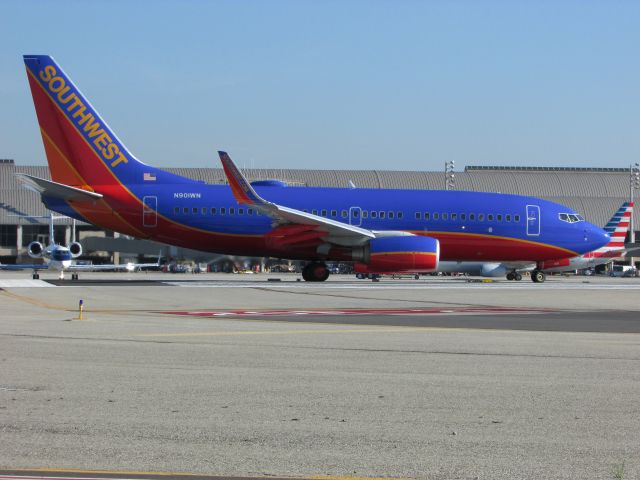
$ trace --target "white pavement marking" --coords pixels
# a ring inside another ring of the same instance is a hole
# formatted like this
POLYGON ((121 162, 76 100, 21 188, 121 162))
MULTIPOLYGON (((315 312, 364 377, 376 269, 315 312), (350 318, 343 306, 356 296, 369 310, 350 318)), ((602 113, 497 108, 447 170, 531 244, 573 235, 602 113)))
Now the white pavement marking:
POLYGON ((0 280, 0 288, 27 288, 50 287, 55 287, 51 284, 42 280, 24 279, 25 280, 18 279, 10 280, 0 280))
POLYGON ((411 290, 462 289, 502 289, 519 290, 542 289, 565 290, 640 290, 640 284, 587 284, 583 283, 577 284, 549 283, 542 284, 524 283, 448 283, 434 284, 430 283, 414 284, 394 284, 372 283, 347 284, 331 283, 319 284, 315 283, 311 285, 304 283, 262 283, 252 282, 248 283, 236 282, 226 282, 191 281, 187 282, 161 282, 167 285, 188 288, 253 288, 276 289, 323 289, 327 290, 354 289, 411 290))

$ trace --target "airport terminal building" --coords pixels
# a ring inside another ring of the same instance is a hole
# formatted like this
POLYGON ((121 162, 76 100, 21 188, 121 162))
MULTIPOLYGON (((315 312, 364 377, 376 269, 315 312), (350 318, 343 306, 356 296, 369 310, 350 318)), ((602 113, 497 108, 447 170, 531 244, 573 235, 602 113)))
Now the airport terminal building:
MULTIPOLYGON (((631 194, 632 176, 629 168, 597 168, 468 166, 462 172, 455 172, 453 177, 443 172, 368 170, 250 169, 243 171, 250 181, 273 179, 283 181, 290 189, 308 186, 369 188, 446 189, 448 179, 449 189, 506 193, 534 196, 566 205, 581 213, 588 221, 603 226, 624 201, 628 201, 631 194)), ((13 160, 0 160, 0 261, 7 263, 26 260, 26 245, 35 240, 45 244, 48 240, 48 220, 20 217, 26 215, 44 216, 49 214, 36 193, 27 189, 17 180, 16 173, 24 173, 50 180, 49 167, 16 165, 13 160)), ((153 242, 125 237, 79 222, 75 228, 76 239, 82 243, 85 255, 94 261, 105 261, 113 255, 113 261, 120 261, 120 255, 134 259, 142 255, 157 256, 161 247, 164 255, 178 259, 210 262, 222 256, 160 245, 153 242)), ((226 184, 226 178, 221 168, 167 168, 173 173, 211 184, 226 184)), ((73 236, 72 220, 68 219, 56 220, 55 235, 57 243, 69 244, 73 236)), ((638 218, 640 210, 636 204, 633 217, 638 218)), ((639 232, 637 220, 634 225, 637 239, 639 232)))

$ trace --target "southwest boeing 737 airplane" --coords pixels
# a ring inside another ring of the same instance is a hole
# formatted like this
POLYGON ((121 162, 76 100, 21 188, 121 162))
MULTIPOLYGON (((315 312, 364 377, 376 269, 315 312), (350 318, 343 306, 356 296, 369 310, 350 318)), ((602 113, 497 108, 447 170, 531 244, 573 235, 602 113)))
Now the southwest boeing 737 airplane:
POLYGON ((330 276, 324 261, 353 261, 357 271, 371 273, 436 271, 440 260, 451 260, 541 263, 576 256, 596 249, 610 241, 605 231, 587 222, 570 208, 533 197, 477 192, 322 188, 251 185, 224 151, 218 153, 230 185, 211 185, 178 176, 142 163, 131 154, 51 56, 26 54, 24 61, 53 181, 22 174, 22 180, 38 191, 48 208, 77 219, 132 236, 210 252, 307 260, 302 277, 308 281, 324 281, 330 276))

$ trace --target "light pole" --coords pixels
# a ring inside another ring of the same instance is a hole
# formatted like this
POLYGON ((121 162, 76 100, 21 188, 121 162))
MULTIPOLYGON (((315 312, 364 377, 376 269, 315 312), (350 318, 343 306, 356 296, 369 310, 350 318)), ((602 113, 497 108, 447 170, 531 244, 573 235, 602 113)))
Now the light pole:
POLYGON ((454 172, 455 168, 455 161, 451 160, 452 161, 445 162, 445 190, 451 190, 455 188, 455 176, 454 172))
MULTIPOLYGON (((629 194, 630 202, 633 206, 634 202, 634 192, 636 189, 640 189, 640 166, 639 162, 634 164, 630 165, 629 174, 630 172, 629 185, 630 190, 629 194)), ((630 222, 630 243, 635 243, 634 209, 636 207, 634 206, 631 211, 630 222)), ((635 266, 634 258, 633 255, 630 259, 631 266, 635 266)))

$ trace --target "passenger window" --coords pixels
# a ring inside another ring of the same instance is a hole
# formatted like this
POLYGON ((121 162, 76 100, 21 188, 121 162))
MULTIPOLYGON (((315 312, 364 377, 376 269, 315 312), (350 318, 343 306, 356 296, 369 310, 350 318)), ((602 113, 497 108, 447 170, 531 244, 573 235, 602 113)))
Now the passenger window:
POLYGON ((430 220, 430 214, 429 212, 425 212, 424 214, 424 218, 426 221, 430 220))
POLYGON ((497 217, 496 216, 498 222, 501 222, 502 220, 502 215, 500 214, 498 214, 497 217))
POLYGON ((192 212, 193 214, 197 214, 198 212, 198 208, 196 207, 192 207, 192 212))
POLYGON ((360 214, 360 211, 357 209, 353 209, 351 213, 353 218, 359 218, 360 214))
POLYGON ((224 215, 226 214, 226 210, 225 207, 221 207, 220 210, 220 215, 224 215))
POLYGON ((377 212, 375 211, 371 211, 371 218, 377 218, 377 212))
POLYGON ((384 219, 385 217, 385 213, 384 211, 380 211, 379 213, 379 217, 380 219, 384 219))
POLYGON ((364 210, 363 212, 362 210, 362 218, 368 218, 368 211, 364 210))
POLYGON ((235 208, 231 207, 229 209, 229 215, 235 215, 235 208))
POLYGON ((460 215, 460 219, 461 221, 465 221, 466 219, 466 215, 465 213, 461 213, 460 215))
POLYGON ((415 219, 420 220, 422 216, 421 213, 422 212, 415 212, 415 219))
POLYGON ((252 208, 248 208, 247 211, 247 215, 253 215, 253 211, 254 212, 252 208))
POLYGON ((389 219, 393 219, 394 217, 394 212, 390 211, 388 213, 388 217, 389 219))
POLYGON ((456 221, 457 219, 457 215, 456 213, 452 213, 451 215, 451 219, 452 221, 456 221))
POLYGON ((398 219, 402 219, 403 217, 403 213, 404 212, 401 211, 397 212, 397 217, 398 219))
POLYGON ((514 221, 517 222, 521 221, 520 220, 520 215, 515 215, 514 217, 514 221))
POLYGON ((449 213, 444 213, 443 211, 442 215, 442 219, 444 220, 448 220, 449 215, 447 214, 449 213))
POLYGON ((505 217, 506 222, 511 222, 511 215, 509 214, 508 213, 505 217))
POLYGON ((483 220, 484 222, 484 214, 478 214, 478 221, 482 222, 483 220))
POLYGON ((489 221, 493 221, 493 214, 488 214, 487 216, 487 220, 489 221))
POLYGON ((178 207, 174 207, 174 214, 179 214, 180 210, 180 208, 178 207))
POLYGON ((188 207, 183 207, 183 214, 188 214, 189 212, 189 211, 188 207))
POLYGON ((337 217, 337 210, 331 210, 331 217, 335 217, 333 218, 337 217))
POLYGON ((348 216, 348 215, 346 210, 342 210, 341 213, 341 217, 343 218, 347 218, 348 216))
POLYGON ((476 216, 474 215, 476 214, 473 213, 469 214, 469 220, 471 221, 475 221, 476 216))
POLYGON ((202 215, 206 215, 208 211, 209 210, 205 207, 202 207, 201 209, 201 213, 202 215))
POLYGON ((240 215, 244 215, 244 210, 243 208, 239 208, 238 210, 238 214, 240 215))
POLYGON ((312 212, 313 215, 318 215, 318 211, 317 209, 313 209, 312 212))
POLYGON ((217 211, 215 207, 212 207, 210 210, 211 215, 216 215, 216 211, 217 211))
POLYGON ((435 220, 439 220, 439 215, 436 211, 433 215, 433 219, 435 220))
POLYGON ((327 217, 327 210, 325 209, 324 208, 321 212, 321 216, 326 217, 327 217))

